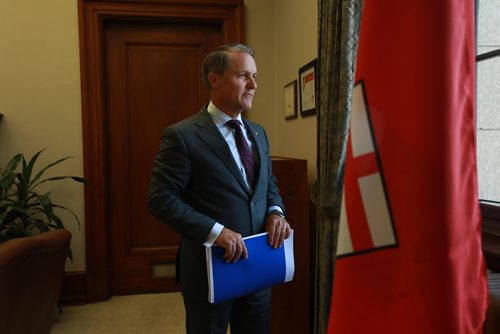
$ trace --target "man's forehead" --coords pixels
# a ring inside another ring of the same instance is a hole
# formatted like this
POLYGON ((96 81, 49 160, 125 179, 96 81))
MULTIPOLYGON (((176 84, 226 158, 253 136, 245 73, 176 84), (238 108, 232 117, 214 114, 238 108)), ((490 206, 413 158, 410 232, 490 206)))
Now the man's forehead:
POLYGON ((230 63, 230 67, 232 70, 239 71, 246 71, 254 73, 256 73, 256 65, 254 60, 252 56, 246 53, 235 53, 231 56, 230 63))

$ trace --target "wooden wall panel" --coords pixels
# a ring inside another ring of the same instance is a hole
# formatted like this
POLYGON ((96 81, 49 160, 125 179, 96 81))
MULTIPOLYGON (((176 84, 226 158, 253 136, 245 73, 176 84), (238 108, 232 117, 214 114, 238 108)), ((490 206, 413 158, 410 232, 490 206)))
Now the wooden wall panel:
POLYGON ((295 272, 293 281, 272 288, 271 324, 271 334, 297 334, 310 333, 310 281, 310 248, 309 193, 307 181, 307 160, 274 157, 272 161, 273 165, 273 172, 277 179, 278 184, 287 212, 287 219, 294 230, 294 244, 295 272))

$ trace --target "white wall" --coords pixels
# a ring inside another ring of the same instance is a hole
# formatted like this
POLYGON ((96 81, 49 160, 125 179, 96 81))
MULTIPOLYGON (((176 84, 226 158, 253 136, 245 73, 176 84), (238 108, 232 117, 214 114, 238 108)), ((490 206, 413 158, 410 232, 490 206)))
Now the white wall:
POLYGON ((274 116, 274 97, 276 72, 275 69, 275 41, 274 0, 245 0, 245 43, 254 49, 257 68, 257 88, 252 110, 248 112, 247 117, 265 127, 271 146, 271 154, 277 155, 277 137, 274 130, 276 126, 274 116))
POLYGON ((249 114, 249 118, 265 126, 270 138, 272 155, 304 159, 308 160, 308 178, 310 184, 316 179, 316 116, 302 118, 299 114, 297 119, 286 121, 284 117, 284 86, 291 81, 298 78, 298 72, 299 68, 317 57, 317 1, 287 0, 245 0, 247 11, 246 21, 247 25, 246 31, 247 35, 246 42, 255 49, 258 72, 258 87, 253 110, 249 114))
MULTIPOLYGON (((53 168, 53 175, 83 175, 81 104, 77 4, 76 0, 53 0, 39 1, 35 0, 13 1, 1 0, 0 5, 0 113, 5 114, 0 126, 0 166, 4 166, 11 157, 18 153, 22 153, 29 157, 42 148, 47 148, 40 158, 40 167, 65 156, 75 157, 53 168)), ((55 183, 46 185, 45 190, 54 189, 53 201, 72 209, 83 222, 84 216, 83 188, 80 184, 65 181, 59 185, 55 183)), ((74 262, 68 265, 69 270, 81 270, 85 269, 84 256, 84 224, 79 230, 71 215, 62 212, 60 216, 73 235, 72 248, 74 255, 74 262)))
MULTIPOLYGON (((491 200, 500 201, 500 56, 492 59, 482 61, 477 64, 477 124, 478 128, 477 135, 478 159, 479 198, 491 200)), ((479 0, 479 6, 478 29, 478 55, 496 49, 500 49, 500 1, 496 0, 479 0)))

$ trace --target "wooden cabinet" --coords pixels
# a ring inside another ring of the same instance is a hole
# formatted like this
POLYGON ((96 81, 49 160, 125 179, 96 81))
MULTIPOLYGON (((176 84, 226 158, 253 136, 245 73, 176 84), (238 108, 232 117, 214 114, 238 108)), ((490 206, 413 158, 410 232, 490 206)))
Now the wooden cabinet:
POLYGON ((272 288, 271 321, 271 334, 286 334, 302 334, 310 332, 311 305, 310 300, 310 252, 309 203, 309 191, 307 181, 307 160, 272 157, 273 173, 276 177, 278 184, 287 212, 287 219, 294 230, 294 244, 295 272, 293 281, 272 288))

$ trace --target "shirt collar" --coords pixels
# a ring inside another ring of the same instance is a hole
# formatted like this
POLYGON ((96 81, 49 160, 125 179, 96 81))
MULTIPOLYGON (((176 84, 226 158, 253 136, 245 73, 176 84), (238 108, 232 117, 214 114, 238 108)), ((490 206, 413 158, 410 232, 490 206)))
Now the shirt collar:
MULTIPOLYGON (((225 124, 228 121, 232 119, 232 118, 219 109, 210 101, 207 107, 207 112, 212 115, 214 122, 217 126, 221 126, 225 124)), ((242 125, 243 125, 241 114, 237 116, 236 120, 238 120, 241 126, 242 125)))

